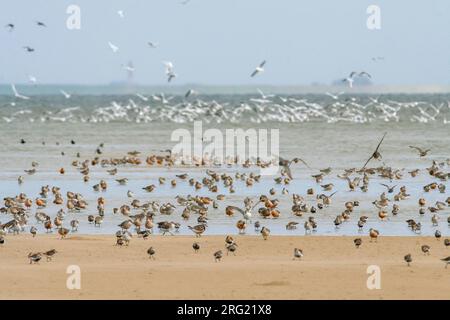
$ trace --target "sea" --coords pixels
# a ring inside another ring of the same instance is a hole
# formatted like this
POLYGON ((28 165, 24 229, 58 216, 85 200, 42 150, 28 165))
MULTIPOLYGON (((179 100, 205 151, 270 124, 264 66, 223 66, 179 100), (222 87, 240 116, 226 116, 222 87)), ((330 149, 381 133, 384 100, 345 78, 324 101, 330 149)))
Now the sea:
MULTIPOLYGON (((138 198, 142 202, 156 201, 162 204, 170 202, 177 207, 171 216, 156 214, 155 222, 167 220, 182 223, 177 235, 193 235, 188 226, 197 224, 195 214, 187 222, 181 219, 182 206, 176 203, 175 196, 199 195, 213 197, 220 193, 226 196, 217 209, 209 208, 207 235, 237 234, 236 223, 242 216, 229 217, 225 215, 225 206, 232 205, 243 207, 243 198, 250 197, 256 201, 262 193, 280 201, 281 216, 276 219, 262 219, 255 210, 246 230, 247 235, 257 235, 252 223, 258 221, 275 235, 315 236, 320 235, 367 235, 369 228, 377 228, 382 236, 417 236, 408 227, 406 220, 413 219, 422 224, 421 235, 434 235, 437 229, 445 236, 450 236, 450 206, 436 213, 439 218, 438 226, 432 224, 430 210, 420 216, 418 199, 424 197, 431 208, 438 200, 443 202, 450 196, 448 179, 443 181, 429 175, 426 169, 436 160, 444 173, 450 171, 450 94, 352 94, 348 93, 288 94, 253 93, 249 94, 175 94, 148 93, 144 94, 71 94, 70 98, 58 93, 30 94, 26 100, 3 92, 0 96, 0 191, 2 198, 15 196, 22 192, 32 199, 39 197, 40 187, 46 185, 60 187, 63 195, 68 191, 81 193, 89 205, 87 209, 76 213, 66 212, 64 225, 69 228, 69 220, 76 219, 80 221, 79 234, 112 234, 119 229, 118 224, 127 218, 119 214, 113 214, 112 209, 138 198), (300 157, 309 167, 300 162, 291 166, 293 179, 288 185, 276 184, 272 175, 264 176, 250 188, 243 181, 236 179, 235 192, 231 193, 219 183, 219 193, 213 193, 204 188, 196 190, 186 181, 175 178, 176 174, 187 173, 189 177, 201 181, 208 169, 233 175, 237 172, 258 174, 258 168, 212 164, 207 169, 180 164, 173 167, 148 166, 144 159, 151 154, 163 154, 177 143, 171 138, 174 131, 181 129, 193 132, 195 122, 201 122, 203 131, 216 129, 224 133, 229 129, 277 130, 279 137, 279 155, 286 159, 300 157), (386 136, 380 147, 381 159, 369 162, 368 167, 388 166, 402 171, 402 179, 392 181, 372 175, 368 192, 348 190, 347 181, 338 177, 347 168, 361 168, 375 149, 385 132, 386 136), (321 184, 333 183, 335 194, 330 205, 314 213, 306 213, 301 217, 294 216, 291 211, 293 193, 305 196, 308 205, 317 206, 317 193, 329 194, 311 176, 328 167, 332 169, 321 184), (95 166, 91 168, 90 181, 84 183, 78 170, 71 165, 74 160, 122 158, 136 149, 143 163, 139 166, 117 165, 118 172, 114 177, 106 172, 112 167, 95 166), (401 211, 396 215, 391 214, 393 194, 386 194, 391 200, 388 208, 389 216, 385 222, 378 219, 378 210, 372 203, 387 189, 380 184, 396 185, 396 192, 405 185, 411 198, 398 202, 401 211), (106 198, 104 223, 99 228, 87 222, 87 215, 97 215, 96 201, 99 196, 106 198), (351 213, 351 218, 336 228, 333 221, 344 209, 344 202, 356 200, 361 204, 351 213), (306 235, 302 224, 312 215, 318 223, 317 232, 306 235), (446 191, 442 193, 436 190, 425 192, 423 186, 432 182, 446 184, 446 191), (91 188, 103 178, 108 184, 108 190, 96 192, 91 188), (358 231, 357 220, 363 214, 370 218, 362 231, 358 231), (410 145, 430 150, 428 156, 422 157, 410 145), (29 169, 33 161, 38 163, 35 174, 29 175, 23 171, 29 169), (299 222, 296 230, 286 230, 286 224, 291 221, 299 222), (154 183, 157 188, 150 194, 141 188, 154 183), (129 179, 127 185, 121 185, 114 180, 125 177, 129 179), (420 168, 419 176, 412 178, 408 172, 420 168), (158 177, 167 177, 167 182, 161 186, 158 182, 158 177), (315 195, 305 195, 308 188, 314 188, 315 195), (177 187, 171 187, 170 179, 177 179, 177 187), (96 154, 96 149, 103 143, 102 154, 96 154), (17 180, 22 175, 25 181, 20 185, 17 180), (128 190, 134 194, 133 199, 127 196, 128 190), (59 168, 65 168, 65 174, 59 174, 59 168), (268 195, 271 188, 276 191, 275 195, 268 195), (288 194, 281 193, 284 187, 288 194)), ((29 212, 29 222, 24 233, 34 224, 42 234, 46 230, 33 218, 37 209, 34 205, 29 212)), ((47 208, 39 209, 53 218, 61 207, 53 204, 50 194, 47 208)), ((12 216, 0 214, 0 223, 8 222, 12 216)))

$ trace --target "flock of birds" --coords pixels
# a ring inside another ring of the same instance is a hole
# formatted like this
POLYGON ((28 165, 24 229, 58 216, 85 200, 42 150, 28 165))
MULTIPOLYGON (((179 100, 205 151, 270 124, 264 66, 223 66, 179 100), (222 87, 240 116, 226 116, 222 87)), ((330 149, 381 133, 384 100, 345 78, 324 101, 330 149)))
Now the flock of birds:
MULTIPOLYGON (((196 237, 201 237, 208 228, 208 211, 219 207, 218 202, 226 199, 225 195, 217 194, 215 199, 205 196, 176 196, 176 203, 142 202, 129 190, 126 194, 131 201, 113 209, 113 215, 123 215, 126 219, 118 225, 115 244, 119 246, 129 246, 133 236, 133 228, 138 237, 146 239, 152 235, 155 227, 161 231, 162 235, 171 234, 180 228, 181 224, 170 220, 154 221, 157 216, 170 216, 178 206, 183 208, 181 217, 187 222, 195 215, 197 224, 188 227, 196 237)), ((0 226, 0 245, 5 245, 7 234, 18 234, 26 230, 31 212, 36 207, 35 218, 49 234, 55 227, 61 239, 78 230, 79 220, 73 219, 69 222, 70 228, 64 226, 68 212, 76 214, 87 210, 88 204, 81 193, 67 191, 65 197, 58 186, 42 186, 38 197, 33 200, 24 193, 4 198, 4 205, 0 212, 13 218, 0 226), (53 218, 44 211, 49 200, 61 207, 53 218)), ((281 215, 278 199, 272 198, 277 192, 272 188, 256 200, 246 197, 242 206, 226 206, 225 215, 230 216, 241 215, 236 225, 239 234, 243 234, 251 223, 264 240, 268 240, 272 231, 260 221, 253 221, 255 207, 261 219, 276 219, 281 215)), ((385 138, 386 133, 362 167, 347 169, 337 177, 347 180, 349 191, 361 190, 367 193, 371 176, 377 175, 390 181, 401 179, 403 174, 400 170, 385 166, 368 167, 369 162, 382 159, 380 148, 385 138)), ((201 181, 181 173, 169 182, 174 187, 181 181, 187 181, 198 193, 205 187, 210 192, 217 193, 221 184, 233 194, 235 181, 244 181, 248 188, 260 181, 262 176, 252 173, 221 174, 209 168, 201 181)), ((121 165, 140 165, 142 161, 137 151, 130 152, 122 158, 101 159, 103 144, 96 149, 94 159, 74 160, 72 164, 80 173, 84 182, 89 183, 91 170, 96 166, 109 167, 108 172, 112 176, 116 175, 121 165)), ((332 168, 326 168, 312 176, 323 191, 331 194, 320 193, 316 195, 316 206, 311 206, 306 203, 304 195, 292 194, 292 214, 297 217, 305 214, 314 214, 330 204, 335 193, 333 183, 321 184, 323 179, 332 172, 332 168)), ((372 204, 377 208, 379 219, 384 220, 388 217, 388 208, 393 201, 392 214, 397 215, 400 209, 398 203, 410 197, 405 186, 399 187, 400 191, 395 194, 396 186, 383 184, 387 189, 372 204), (393 199, 388 198, 393 193, 393 199)), ((446 187, 444 183, 450 176, 443 168, 450 165, 450 159, 445 163, 433 162, 427 170, 428 174, 441 182, 433 182, 423 187, 425 192, 437 191, 445 195, 446 187)), ((275 179, 275 183, 284 185, 282 194, 289 194, 287 186, 293 178, 291 166, 298 163, 308 164, 300 158, 288 159, 279 158, 279 164, 282 168, 281 175, 275 179)), ((444 210, 450 206, 450 196, 444 201, 438 201, 430 207, 424 198, 417 199, 421 216, 428 211, 432 212, 431 222, 436 225, 438 219, 436 212, 444 210)), ((306 100, 278 97, 286 105, 294 103, 306 113, 331 118, 317 105, 306 100)), ((146 165, 172 167, 179 160, 169 152, 165 155, 152 154, 145 159, 146 165)), ((333 222, 337 229, 343 223, 350 220, 359 202, 355 200, 346 202, 342 213, 336 216, 333 222)), ((97 215, 90 214, 86 219, 96 227, 101 227, 105 217, 105 197, 101 196, 97 199, 97 215)), ((241 111, 265 108, 271 97, 260 92, 261 98, 253 100, 255 106, 243 105, 232 110, 235 114, 241 111)), ((58 253, 54 248, 44 252, 29 252, 28 257, 30 264, 37 263, 45 256, 49 262, 58 253)), ((352 88, 356 78, 373 78, 367 71, 354 71, 341 81, 352 88)), ((397 112, 401 109, 373 101, 388 118, 398 118, 397 112)), ((178 77, 172 61, 163 61, 167 82, 171 82, 178 77)), ((226 254, 236 254, 239 245, 231 235, 225 237, 226 254)), ((313 233, 319 226, 313 215, 304 222, 305 234, 313 233)), ((183 117, 191 107, 192 114, 198 116, 198 109, 205 103, 199 100, 192 104, 184 104, 183 117)), ((208 114, 217 115, 221 120, 226 113, 220 111, 219 104, 212 102, 207 109, 208 114)), ((245 162, 242 167, 248 168, 254 165, 262 169, 273 164, 257 159, 255 163, 245 162)), ((92 186, 95 192, 107 191, 108 186, 107 180, 102 180, 92 186)), ((265 59, 249 75, 253 78, 264 72, 266 65, 265 59)), ((407 222, 413 232, 420 233, 421 223, 409 218, 407 222)), ((279 112, 290 120, 297 120, 289 108, 281 106, 279 112)), ((19 93, 15 85, 10 85, 16 99, 31 100, 28 96, 19 93)), ((371 227, 368 232, 371 241, 377 241, 381 232, 371 227)), ((368 217, 363 215, 356 220, 358 229, 363 230, 368 217)), ((410 145, 422 157, 426 157, 431 150, 410 145)), ((301 259, 304 255, 302 248, 293 248, 293 259, 301 259)), ((200 167, 211 165, 211 159, 194 159, 200 167)), ((223 250, 217 250, 213 255, 215 262, 223 259, 223 250)), ((29 175, 35 174, 39 163, 33 162, 31 169, 24 171, 29 175)), ((113 54, 119 52, 120 48, 109 40, 108 45, 113 54)), ((289 221, 285 227, 289 230, 296 229, 299 222, 289 221)), ((154 183, 141 188, 149 193, 158 188, 154 183)), ((156 248, 151 247, 146 251, 149 257, 155 260, 156 248)), ((161 95, 152 97, 165 105, 170 101, 161 95)), ((22 48, 29 54, 35 53, 35 48, 27 45, 22 48)), ((409 253, 403 257, 408 266, 412 263, 412 255, 409 253)), ((38 227, 33 226, 28 229, 34 238, 38 233, 38 227)), ((422 245, 421 249, 424 254, 429 254, 432 246, 422 245)), ((130 64, 121 66, 128 72, 135 72, 134 67, 130 64)), ((363 244, 362 238, 355 238, 354 244, 357 249, 363 244)), ((427 111, 419 108, 423 118, 433 118, 427 111)), ((128 178, 115 179, 119 185, 127 185, 128 178)), ((186 99, 198 93, 190 88, 185 95, 186 99)), ((5 26, 9 32, 13 32, 16 26, 13 22, 5 26)), ((192 247, 195 253, 201 249, 199 242, 194 242, 192 247)), ((48 28, 44 22, 35 21, 38 28, 48 28)), ((31 74, 28 79, 33 84, 37 83, 37 78, 31 74)), ((146 102, 149 98, 139 93, 135 95, 146 102)), ((450 261, 449 256, 442 259, 446 268, 450 261)), ((71 99, 71 94, 60 90, 66 99, 71 99)), ((316 191, 310 187, 306 195, 315 195, 316 191)), ((440 241, 442 235, 437 229, 434 236, 440 241)), ((148 42, 150 48, 158 48, 158 43, 148 42)), ((413 177, 420 173, 418 169, 408 173, 413 177)), ((166 178, 159 177, 159 184, 166 184, 166 178)), ((450 246, 450 239, 443 239, 445 247, 450 246)), ((117 12, 120 18, 126 16, 122 9, 117 12)), ((344 106, 350 106, 356 101, 349 99, 344 106)), ((327 94, 335 100, 339 100, 339 95, 327 94)), ((23 184, 26 178, 19 176, 18 183, 23 184)), ((65 174, 66 168, 59 168, 59 174, 65 174)), ((352 112, 361 112, 361 108, 354 108, 352 112)), ((190 0, 185 0, 181 4, 187 4, 190 0)), ((343 114, 340 108, 337 113, 343 114)), ((383 59, 377 57, 375 61, 383 59)), ((180 111, 174 108, 175 113, 180 111)))
MULTIPOLYGON (((175 202, 160 203, 156 201, 141 202, 130 189, 126 194, 130 201, 114 208, 112 214, 126 218, 117 227, 115 246, 129 246, 135 232, 138 238, 149 239, 156 227, 163 235, 167 234, 174 235, 183 225, 170 219, 155 221, 156 217, 168 217, 175 214, 177 207, 182 209, 181 218, 185 221, 195 220, 198 224, 186 226, 196 237, 200 237, 207 231, 209 218, 208 211, 219 209, 219 202, 226 200, 226 196, 220 192, 221 188, 227 189, 230 194, 235 193, 235 184, 240 181, 250 188, 261 181, 261 176, 254 173, 220 173, 212 169, 214 165, 213 160, 206 157, 200 159, 192 158, 195 167, 206 168, 206 175, 201 179, 190 178, 188 173, 177 174, 169 182, 167 177, 159 177, 158 182, 161 185, 168 183, 175 188, 180 182, 188 182, 198 195, 175 196, 175 202), (216 194, 215 198, 199 195, 205 188, 209 192, 216 194)), ((68 191, 64 197, 59 186, 42 186, 38 197, 34 199, 21 192, 17 196, 4 198, 4 206, 0 208, 0 212, 13 218, 5 223, 0 223, 0 245, 4 245, 7 234, 18 234, 26 230, 32 209, 36 208, 35 217, 38 224, 42 224, 48 234, 56 229, 62 240, 72 232, 77 232, 80 222, 76 218, 69 221, 70 229, 65 227, 69 212, 76 215, 88 211, 88 203, 80 193, 68 191), (60 207, 54 218, 44 212, 49 201, 60 207)), ((276 219, 281 216, 280 201, 274 197, 277 192, 275 188, 270 188, 267 194, 262 194, 256 200, 245 196, 242 206, 226 205, 224 214, 229 217, 240 216, 236 224, 238 234, 244 234, 251 224, 264 240, 270 239, 271 230, 263 224, 266 219, 276 219), (253 222, 256 214, 261 220, 253 222)), ((324 179, 332 173, 332 167, 320 169, 312 178, 324 192, 318 193, 313 187, 307 190, 307 196, 315 196, 316 205, 309 205, 301 194, 292 194, 291 217, 301 217, 307 214, 311 214, 304 222, 305 235, 315 232, 319 225, 314 215, 330 205, 336 192, 332 183, 323 183, 324 179)), ((382 160, 381 148, 387 133, 385 133, 361 168, 349 168, 336 176, 348 182, 348 191, 353 192, 359 189, 363 192, 368 191, 372 177, 377 176, 390 181, 400 181, 404 171, 383 165, 368 167, 372 162, 382 160)), ((95 167, 104 167, 109 175, 115 176, 121 166, 140 166, 143 162, 138 151, 131 151, 123 158, 102 158, 104 143, 96 148, 94 157, 81 160, 79 153, 71 165, 81 174, 83 182, 90 183, 90 174, 95 167)), ((397 189, 397 185, 383 184, 387 191, 381 193, 372 203, 378 211, 378 218, 382 221, 387 221, 389 208, 392 204, 391 215, 396 216, 400 211, 399 203, 411 197, 405 185, 397 189)), ((446 182, 450 176, 444 169, 450 166, 450 158, 442 162, 433 161, 425 172, 436 181, 423 186, 424 193, 435 192, 446 195, 446 182)), ((288 187, 293 178, 292 169, 298 163, 310 168, 308 164, 300 158, 286 159, 280 157, 277 161, 281 168, 280 175, 274 178, 275 183, 283 186, 281 193, 285 195, 290 194, 288 187)), ((145 164, 151 167, 155 166, 168 168, 187 165, 186 160, 168 150, 161 150, 162 154, 152 154, 145 158, 145 164)), ((437 227, 439 218, 438 212, 446 210, 450 207, 450 196, 431 205, 421 196, 417 201, 421 217, 430 211, 432 224, 437 227)), ((333 221, 336 228, 351 220, 360 204, 357 200, 345 202, 342 213, 337 215, 333 221)), ((103 195, 96 200, 97 214, 88 214, 87 221, 97 227, 101 227, 106 215, 105 209, 106 199, 103 195)), ((248 159, 242 164, 242 168, 266 168, 276 163, 259 159, 253 162, 248 159)), ((37 263, 44 255, 50 260, 57 252, 53 249, 46 252, 31 252, 28 256, 30 263, 37 263)), ((235 254, 238 248, 237 242, 229 234, 225 242, 226 252, 235 254)), ((92 185, 93 192, 107 192, 108 182, 103 179, 92 185)), ((408 218, 408 227, 415 233, 420 233, 422 223, 408 218)), ((427 157, 431 150, 415 146, 408 146, 422 158, 427 157)), ((356 223, 358 230, 363 231, 369 217, 361 214, 356 223)), ((371 242, 377 240, 381 232, 371 227, 368 232, 371 242)), ((145 192, 150 194, 158 187, 155 183, 141 187, 145 192)), ((305 252, 300 248, 294 248, 294 259, 301 259, 305 252)), ((286 225, 286 230, 295 230, 299 223, 295 221, 289 221, 286 225)), ((39 164, 33 161, 32 168, 24 171, 29 175, 35 174, 39 164)), ((219 250, 214 253, 214 261, 221 261, 224 251, 219 250)), ((127 185, 129 178, 115 178, 115 182, 121 185, 127 185)), ((147 252, 150 258, 155 259, 156 248, 150 247, 147 252)), ((238 158, 228 159, 228 166, 238 165, 238 158)), ((359 248, 363 242, 362 238, 355 238, 354 247, 359 248)), ((32 225, 29 231, 35 238, 39 229, 32 225)), ((421 170, 417 169, 407 172, 413 179, 421 170)), ((194 242, 192 246, 195 252, 200 251, 200 242, 194 242)), ((404 258, 409 266, 412 261, 412 256, 409 252, 404 258)), ((422 250, 425 254, 429 254, 431 246, 423 245, 422 250)), ((435 238, 441 242, 442 234, 436 229, 435 238)), ((26 179, 22 176, 18 176, 18 184, 24 184, 26 179)), ((442 239, 446 247, 450 247, 450 239, 442 239)), ((442 259, 448 266, 450 260, 450 256, 442 259)), ((59 174, 65 174, 66 170, 60 167, 59 174)), ((25 144, 25 140, 21 139, 20 143, 25 144)), ((450 227, 450 215, 447 220, 450 227)), ((77 143, 72 139, 71 144, 77 143)))
POLYGON ((200 98, 197 91, 189 89, 183 97, 177 96, 167 96, 162 93, 148 96, 138 93, 134 96, 124 97, 125 101, 115 100, 111 102, 108 98, 104 98, 100 103, 96 100, 91 101, 89 97, 73 101, 74 106, 66 107, 61 107, 52 103, 41 108, 42 103, 38 102, 32 107, 16 109, 21 105, 14 102, 14 108, 1 108, 0 113, 0 118, 7 123, 22 122, 43 122, 98 123, 120 122, 141 123, 161 122, 168 123, 187 123, 198 120, 208 123, 253 123, 257 124, 274 122, 289 123, 317 122, 336 123, 366 123, 387 122, 440 123, 450 124, 450 103, 432 103, 425 101, 404 102, 392 100, 387 97, 350 97, 346 95, 327 93, 330 98, 326 96, 297 97, 266 94, 260 90, 258 96, 241 97, 237 99, 227 96, 218 96, 210 100, 200 98))

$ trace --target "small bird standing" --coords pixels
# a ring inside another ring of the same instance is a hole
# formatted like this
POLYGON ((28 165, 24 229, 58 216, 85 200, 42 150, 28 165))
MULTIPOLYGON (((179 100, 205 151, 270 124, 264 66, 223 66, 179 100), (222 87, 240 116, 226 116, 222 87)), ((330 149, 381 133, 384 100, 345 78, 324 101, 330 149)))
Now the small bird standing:
POLYGON ((148 254, 150 259, 155 259, 154 255, 155 255, 156 252, 154 248, 152 247, 150 247, 147 251, 148 254))
POLYGON ((200 245, 196 242, 194 242, 192 246, 195 252, 198 252, 200 249, 200 245))
POLYGON ((304 255, 302 250, 298 248, 294 248, 294 256, 293 260, 297 259, 301 260, 301 259, 303 256, 304 255))
POLYGON ((361 238, 357 238, 353 241, 354 243, 356 248, 359 248, 360 247, 362 243, 362 239, 361 238))
POLYGON ((220 249, 218 252, 217 250, 214 254, 215 262, 216 262, 220 261, 223 256, 223 253, 220 249))
POLYGON ((411 254, 408 254, 404 256, 405 263, 406 261, 408 266, 409 268, 411 261, 412 263, 412 258, 411 254))
POLYGON ((270 234, 270 229, 266 228, 268 227, 264 227, 262 228, 260 233, 262 234, 264 240, 267 240, 270 234))

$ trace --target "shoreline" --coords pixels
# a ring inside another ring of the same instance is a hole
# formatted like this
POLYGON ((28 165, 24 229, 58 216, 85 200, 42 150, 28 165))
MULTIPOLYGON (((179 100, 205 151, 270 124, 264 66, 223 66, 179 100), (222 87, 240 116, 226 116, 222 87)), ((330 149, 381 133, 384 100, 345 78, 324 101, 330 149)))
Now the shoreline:
POLYGON ((71 234, 65 241, 53 235, 39 235, 34 239, 28 235, 6 236, 6 242, 0 249, 0 280, 4 289, 0 294, 0 299, 232 299, 442 299, 450 299, 450 271, 440 259, 450 255, 450 250, 444 246, 443 239, 437 240, 433 237, 415 237, 381 236, 376 243, 370 243, 369 238, 364 235, 362 247, 356 249, 351 236, 271 236, 266 242, 259 236, 246 235, 233 237, 238 245, 236 255, 226 255, 224 236, 150 236, 146 241, 134 235, 128 247, 115 247, 115 236, 71 234), (69 265, 79 265, 81 272, 81 290, 68 290, 65 284, 69 276, 66 272, 69 265), (366 268, 371 265, 379 265, 381 272, 381 289, 369 290, 366 285, 369 275, 366 268), (29 252, 45 251, 55 248, 58 252, 51 262, 47 262, 44 257, 38 264, 30 265, 27 256, 29 252), (305 256, 299 261, 293 261, 293 251, 295 247, 301 248, 305 256), (221 249, 224 254, 221 262, 214 262, 213 252, 221 249), (407 253, 411 253, 414 259, 409 268, 402 259, 407 253), (422 254, 420 247, 424 244, 432 246, 430 256, 422 254), (156 250, 155 259, 149 259, 146 251, 151 246, 156 250), (193 241, 200 243, 200 251, 196 254, 192 248, 193 241))

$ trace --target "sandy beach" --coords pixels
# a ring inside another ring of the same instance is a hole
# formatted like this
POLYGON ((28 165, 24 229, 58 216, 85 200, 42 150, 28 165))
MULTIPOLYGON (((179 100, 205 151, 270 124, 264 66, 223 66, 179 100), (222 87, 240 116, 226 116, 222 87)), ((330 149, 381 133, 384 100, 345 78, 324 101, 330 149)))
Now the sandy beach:
POLYGON ((380 237, 377 243, 371 243, 367 237, 363 237, 363 245, 358 249, 354 248, 353 237, 273 236, 266 241, 257 236, 234 236, 239 248, 235 255, 226 256, 223 236, 204 236, 200 238, 185 236, 152 236, 146 240, 134 236, 128 248, 115 246, 115 236, 85 235, 72 235, 63 241, 54 235, 39 235, 34 239, 27 235, 8 236, 7 241, 0 249, 0 280, 3 289, 0 294, 0 299, 450 299, 450 269, 445 269, 441 258, 450 255, 450 249, 446 249, 442 241, 429 237, 380 237), (66 270, 69 265, 78 265, 81 269, 81 290, 69 290, 66 286, 67 277, 66 270), (378 265, 381 270, 381 289, 368 290, 366 283, 368 276, 366 268, 370 265, 378 265), (30 265, 26 255, 31 251, 45 251, 53 248, 59 251, 50 263, 43 258, 38 264, 30 265), (300 247, 304 253, 302 260, 293 260, 293 247, 300 247), (223 250, 224 256, 221 262, 214 262, 213 253, 219 249, 223 250), (425 256, 419 248, 424 244, 431 245, 431 255, 425 256), (414 260, 409 268, 403 260, 403 256, 410 252, 414 260), (149 259, 146 251, 151 245, 156 249, 155 259, 149 259), (195 240, 201 245, 200 251, 195 253, 191 246, 195 240))

